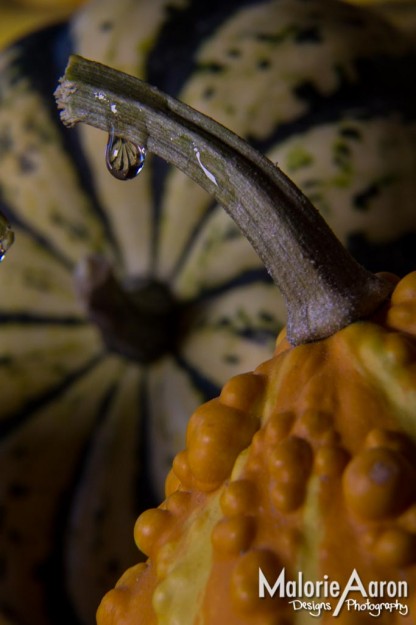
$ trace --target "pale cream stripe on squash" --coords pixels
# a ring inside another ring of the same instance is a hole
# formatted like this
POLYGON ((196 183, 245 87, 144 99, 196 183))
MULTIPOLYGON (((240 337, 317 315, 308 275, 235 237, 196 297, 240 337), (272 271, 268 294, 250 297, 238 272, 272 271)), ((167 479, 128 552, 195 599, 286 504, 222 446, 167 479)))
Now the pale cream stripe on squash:
POLYGON ((182 353, 187 363, 220 388, 226 380, 235 375, 236 370, 243 372, 252 369, 252 363, 258 363, 270 358, 273 352, 276 332, 284 315, 277 298, 277 290, 272 284, 257 283, 230 291, 218 298, 218 302, 213 299, 204 303, 204 309, 200 320, 183 340, 182 353), (264 328, 265 334, 263 341, 257 335, 264 328), (262 314, 268 315, 268 320, 263 320, 262 314), (249 335, 252 330, 255 336, 249 335), (283 314, 279 320, 279 313, 283 314))
MULTIPOLYGON (((98 2, 89 3, 74 21, 72 29, 76 49, 78 53, 144 79, 148 53, 157 39, 163 20, 167 4, 181 6, 183 2, 167 2, 163 0, 145 1, 120 0, 116 3, 111 0, 102 0, 98 2), (113 26, 106 29, 102 27, 103 23, 113 26)), ((106 141, 106 134, 84 125, 79 130, 84 150, 92 171, 94 183, 100 202, 111 224, 112 231, 120 246, 126 273, 130 275, 147 275, 150 269, 152 240, 154 223, 151 156, 147 157, 146 164, 137 179, 122 183, 105 172, 104 152, 106 141)), ((170 232, 169 245, 173 245, 178 232, 170 232)), ((180 205, 177 209, 183 215, 180 205)))
POLYGON ((254 250, 240 233, 237 227, 221 207, 217 208, 207 219, 201 231, 192 242, 185 261, 173 283, 174 290, 181 298, 186 299, 195 297, 205 290, 224 284, 250 270, 263 270, 264 266, 254 250))
POLYGON ((29 404, 66 381, 70 376, 79 372, 103 352, 100 338, 92 327, 78 326, 59 326, 48 324, 23 325, 19 324, 0 324, 0 356, 1 388, 0 419, 17 414, 29 404))
POLYGON ((2 296, 0 300, 0 314, 21 314, 46 317, 56 319, 69 317, 81 320, 86 316, 74 292, 74 285, 72 272, 55 258, 53 254, 30 235, 17 226, 14 226, 16 240, 11 253, 6 256, 1 265, 1 286, 2 296))
MULTIPOLYGON (((74 264, 88 252, 105 252, 111 255, 111 249, 101 222, 97 216, 88 196, 81 188, 79 179, 70 156, 64 149, 60 134, 43 99, 33 88, 27 78, 15 79, 15 69, 2 70, 3 102, 0 111, 0 134, 10 147, 0 154, 0 186, 3 199, 23 222, 48 240, 50 244, 74 264)), ((0 57, 0 70, 4 61, 10 60, 11 54, 0 57)))

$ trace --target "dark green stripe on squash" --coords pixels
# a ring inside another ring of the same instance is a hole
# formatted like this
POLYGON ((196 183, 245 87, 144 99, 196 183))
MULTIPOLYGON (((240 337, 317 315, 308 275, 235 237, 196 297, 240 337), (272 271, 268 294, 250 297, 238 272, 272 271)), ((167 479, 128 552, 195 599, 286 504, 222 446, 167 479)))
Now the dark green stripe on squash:
MULTIPOLYGON (((2 414, 2 419, 0 423, 0 437, 5 438, 12 434, 33 418, 36 412, 47 406, 50 402, 55 400, 60 396, 74 384, 95 368, 104 358, 103 353, 96 356, 77 369, 66 376, 59 382, 44 393, 28 402, 20 412, 12 414, 2 414)), ((10 361, 4 364, 9 365, 10 361)))
MULTIPOLYGON (((232 20, 235 13, 255 4, 260 4, 260 0, 229 0, 225 2, 218 0, 212 0, 208 3, 202 2, 191 2, 183 7, 169 7, 162 27, 159 32, 158 37, 148 56, 144 78, 156 86, 174 96, 178 95, 187 81, 200 67, 195 59, 196 54, 201 45, 206 41, 228 20, 232 20)), ((221 66, 215 64, 204 68, 214 72, 221 70, 221 66)))
POLYGON ((85 326, 88 322, 84 319, 68 316, 46 316, 23 312, 5 313, 0 312, 0 324, 3 325, 13 324, 26 325, 52 325, 65 326, 85 326))

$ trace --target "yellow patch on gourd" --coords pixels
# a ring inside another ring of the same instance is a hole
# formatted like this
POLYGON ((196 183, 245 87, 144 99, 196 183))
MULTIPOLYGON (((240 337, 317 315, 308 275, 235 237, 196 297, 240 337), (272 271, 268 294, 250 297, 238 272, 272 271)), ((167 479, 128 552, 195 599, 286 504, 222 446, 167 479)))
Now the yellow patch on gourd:
POLYGON ((189 525, 190 529, 177 549, 182 553, 182 558, 176 560, 177 564, 173 566, 161 583, 156 587, 153 597, 153 607, 158 618, 158 625, 193 625, 196 620, 203 597, 206 584, 211 570, 212 550, 210 536, 214 525, 222 515, 219 505, 219 494, 215 494, 209 501, 207 506, 194 512, 189 525))
POLYGON ((305 579, 319 579, 319 554, 323 531, 322 515, 325 513, 319 503, 320 477, 314 474, 309 480, 306 498, 304 503, 303 528, 303 547, 299 552, 297 567, 298 571, 303 571, 305 579))

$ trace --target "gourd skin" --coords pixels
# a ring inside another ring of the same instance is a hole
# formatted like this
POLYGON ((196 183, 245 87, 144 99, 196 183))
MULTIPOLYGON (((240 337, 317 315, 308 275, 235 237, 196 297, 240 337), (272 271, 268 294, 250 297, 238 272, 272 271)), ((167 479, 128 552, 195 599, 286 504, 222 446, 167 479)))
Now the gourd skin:
MULTIPOLYGON (((67 48, 149 80, 208 114, 261 147, 309 194, 345 245, 355 240, 355 247, 382 249, 414 230, 415 160, 415 127, 410 97, 402 99, 400 74, 411 60, 401 38, 384 24, 363 17, 347 6, 312 1, 280 0, 269 3, 194 3, 117 0, 100 0, 85 7, 67 29, 46 32, 4 53, 0 60, 0 203, 14 225, 17 242, 1 269, 0 336, 2 442, 0 448, 1 498, 8 510, 5 525, 5 574, 0 591, 3 604, 25 624, 36 616, 38 625, 64 620, 91 623, 99 598, 134 557, 128 528, 148 501, 147 483, 160 489, 173 456, 182 445, 187 416, 200 402, 215 395, 225 379, 269 357, 277 331, 284 321, 283 305, 259 261, 220 207, 179 173, 148 159, 139 180, 123 184, 112 179, 104 167, 105 136, 83 127, 73 141, 63 134, 44 92, 51 96, 67 48), (73 271, 90 252, 102 254, 112 261, 122 282, 150 276, 164 282, 190 314, 183 320, 187 330, 177 351, 146 367, 107 350, 74 294, 73 271), (386 57, 396 70, 383 73, 386 57), (43 71, 53 63, 53 76, 43 71)), ((411 262, 400 254, 398 272, 411 262)))
MULTIPOLYGON (((383 624, 412 623, 414 618, 416 571, 416 495, 415 480, 416 410, 416 271, 397 283, 390 302, 372 318, 352 324, 326 340, 291 348, 282 334, 278 340, 274 357, 251 372, 232 378, 223 388, 219 397, 195 410, 188 424, 186 449, 178 454, 166 482, 166 500, 156 509, 145 511, 135 523, 135 541, 150 559, 129 569, 103 600, 97 614, 98 625, 171 625, 175 623, 213 625, 225 622, 240 625, 295 624, 295 613, 288 599, 258 599, 258 566, 273 585, 283 566, 286 570, 286 579, 294 579, 300 569, 307 580, 322 579, 324 575, 344 585, 355 568, 365 584, 373 580, 407 580, 410 597, 400 600, 411 607, 408 618, 385 611, 379 619, 383 624), (235 439, 235 421, 239 418, 239 440, 235 439), (247 445, 248 431, 257 430, 247 445)), ((372 622, 369 614, 343 610, 336 621, 343 624, 372 622)), ((332 612, 322 612, 321 622, 332 623, 332 612)))

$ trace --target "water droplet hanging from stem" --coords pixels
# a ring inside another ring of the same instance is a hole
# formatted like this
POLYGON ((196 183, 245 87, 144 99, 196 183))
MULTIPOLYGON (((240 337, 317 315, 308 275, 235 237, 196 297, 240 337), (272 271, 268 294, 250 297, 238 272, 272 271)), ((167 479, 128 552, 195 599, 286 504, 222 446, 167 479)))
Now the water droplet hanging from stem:
POLYGON ((5 217, 0 212, 0 262, 1 262, 14 241, 14 233, 9 223, 5 217))
POLYGON ((120 180, 129 180, 135 178, 140 172, 144 165, 146 154, 146 148, 135 144, 124 138, 117 136, 112 132, 109 136, 106 149, 106 164, 108 169, 113 176, 120 180))

